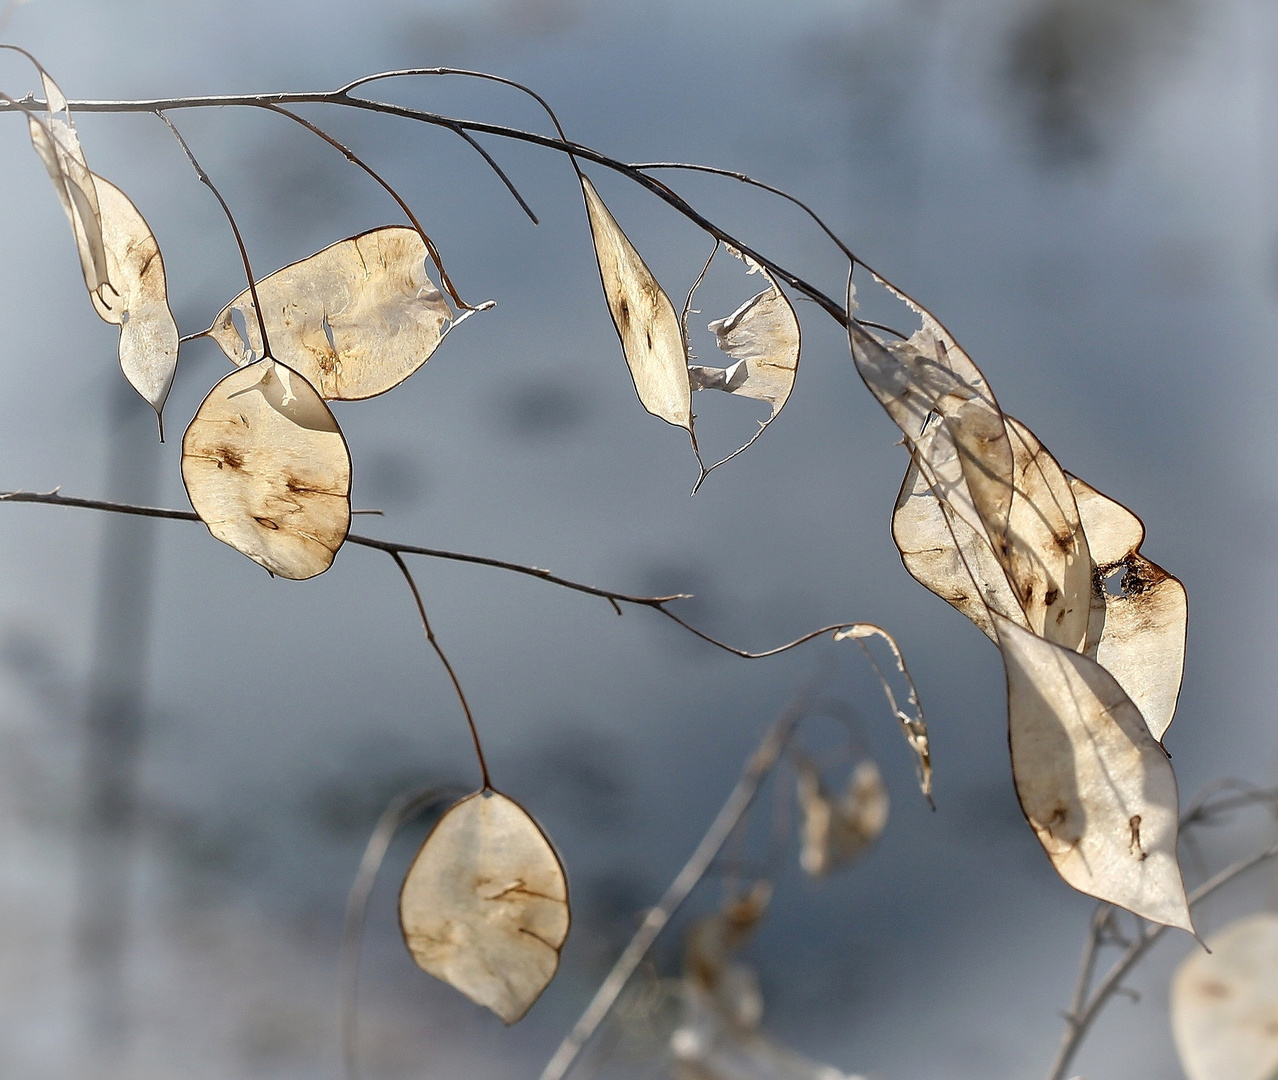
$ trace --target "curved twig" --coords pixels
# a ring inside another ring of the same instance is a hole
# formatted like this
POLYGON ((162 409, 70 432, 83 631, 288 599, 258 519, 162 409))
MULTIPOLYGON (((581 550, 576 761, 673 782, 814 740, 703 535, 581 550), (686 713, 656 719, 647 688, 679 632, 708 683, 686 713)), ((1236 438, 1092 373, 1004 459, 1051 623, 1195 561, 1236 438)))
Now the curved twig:
MULTIPOLYGON (((690 598, 692 594, 642 595, 612 590, 562 577, 538 567, 480 555, 383 540, 355 534, 347 534, 346 543, 392 554, 413 555, 490 567, 534 578, 566 589, 606 600, 619 615, 622 611, 621 604, 650 608, 670 619, 694 635, 722 650, 744 659, 760 659, 780 654, 821 636, 860 625, 854 622, 832 624, 810 632, 780 646, 757 652, 741 649, 720 640, 689 624, 667 606, 673 602, 690 598)), ((8 502, 70 507, 188 522, 201 522, 195 512, 67 496, 55 489, 49 492, 12 491, 0 493, 0 502, 8 502)))
POLYGON ((737 783, 691 856, 654 907, 648 910, 640 926, 602 983, 586 1009, 560 1045, 540 1075, 539 1080, 563 1080, 585 1045, 608 1014, 628 981, 662 930, 704 875, 752 803, 762 783, 777 761, 795 727, 806 713, 812 690, 809 686, 783 712, 768 730, 760 744, 748 760, 737 783))
MULTIPOLYGON (((1110 940, 1123 946, 1124 951, 1093 991, 1091 985, 1099 950, 1105 943, 1105 933, 1113 928, 1117 909, 1112 904, 1100 903, 1094 913, 1069 1011, 1065 1015, 1066 1029, 1046 1080, 1065 1080, 1069 1067, 1095 1020, 1111 997, 1123 991, 1122 983, 1132 969, 1169 928, 1164 925, 1152 925, 1140 919, 1135 939, 1128 941, 1112 935, 1110 940)), ((1254 855, 1236 862, 1210 878, 1187 896, 1190 910, 1247 871, 1268 860, 1278 857, 1278 843, 1254 855)), ((1201 797, 1182 818, 1182 827, 1198 823, 1205 798, 1201 797)), ((1240 797, 1237 806, 1262 801, 1249 792, 1252 798, 1240 797)), ((1259 795, 1272 797, 1273 793, 1260 791, 1259 795)))
POLYGON ((255 279, 244 242, 235 219, 227 203, 193 154, 182 135, 162 109, 152 110, 169 129, 178 142, 200 181, 214 194, 226 217, 234 235, 243 263, 262 341, 264 359, 272 356, 263 313, 258 296, 255 279))
POLYGON ((445 269, 437 249, 409 205, 387 181, 347 147, 328 133, 300 115, 278 105, 266 103, 263 108, 293 120, 339 151, 353 164, 360 168, 382 187, 394 200, 407 217, 421 238, 441 277, 441 282, 459 307, 473 311, 474 307, 462 300, 445 269))
POLYGON ((414 598, 426 638, 447 672, 464 712, 481 772, 481 791, 489 791, 492 787, 486 759, 471 709, 454 668, 438 642, 431 625, 417 584, 401 555, 397 552, 391 551, 390 556, 404 577, 414 598))
MULTIPOLYGON (((263 107, 267 105, 328 104, 401 117, 458 132, 486 134, 550 149, 615 171, 650 191, 703 231, 749 256, 799 293, 814 301, 841 325, 848 325, 844 306, 813 285, 713 223, 664 183, 626 163, 582 144, 505 125, 460 119, 352 95, 339 89, 334 91, 205 96, 135 100, 90 100, 69 102, 69 107, 78 112, 119 113, 150 112, 190 108, 219 108, 229 106, 263 107)), ((0 102, 0 114, 13 108, 0 102)), ((42 107, 40 102, 32 102, 33 107, 42 107)))
POLYGON ((535 100, 549 116, 561 140, 567 139, 564 129, 554 111, 545 99, 530 87, 517 81, 491 73, 472 70, 447 67, 397 69, 361 77, 341 87, 337 92, 344 95, 358 87, 372 82, 391 78, 432 75, 469 77, 501 84, 517 89, 535 100))

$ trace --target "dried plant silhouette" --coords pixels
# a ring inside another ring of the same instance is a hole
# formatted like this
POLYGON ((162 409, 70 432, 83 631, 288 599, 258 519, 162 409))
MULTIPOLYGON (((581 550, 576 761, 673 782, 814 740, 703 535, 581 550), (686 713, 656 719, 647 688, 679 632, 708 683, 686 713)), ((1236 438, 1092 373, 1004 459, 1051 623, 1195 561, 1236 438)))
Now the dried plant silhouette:
MULTIPOLYGON (((1006 672, 1012 780, 1029 826, 1064 883, 1100 901, 1052 1080, 1062 1080, 1093 1020, 1152 944, 1170 928, 1194 932, 1194 906, 1278 850, 1266 848, 1186 893, 1179 857, 1180 834, 1223 808, 1214 795, 1182 815, 1172 765, 1160 742, 1174 715, 1184 661, 1187 600, 1181 583, 1139 553, 1145 530, 1135 514, 1069 473, 1023 423, 1006 415, 977 364, 927 309, 861 261, 804 202, 744 174, 674 162, 629 164, 568 139, 550 107, 530 89, 494 75, 443 68, 378 73, 326 92, 118 101, 71 101, 26 51, 6 45, 35 64, 43 98, 0 95, 0 112, 20 113, 67 217, 94 310, 119 329, 118 360, 129 382, 161 415, 183 343, 211 337, 233 366, 210 390, 182 436, 181 472, 194 512, 27 491, 0 492, 0 499, 194 522, 272 573, 299 581, 325 572, 347 543, 387 553, 409 589, 428 644, 456 692, 477 756, 479 787, 444 811, 411 866, 399 896, 404 941, 418 966, 510 1023, 520 1020, 554 976, 571 920, 567 871, 533 814, 494 787, 476 719, 407 562, 408 556, 483 564, 622 605, 651 608, 703 640, 746 660, 772 656, 824 635, 861 646, 914 758, 922 795, 931 802, 933 761, 922 709, 900 647, 888 629, 852 619, 755 652, 709 636, 679 614, 684 595, 631 595, 503 560, 350 534, 352 454, 327 402, 383 395, 420 370, 459 323, 493 303, 466 304, 408 202, 368 164, 292 106, 309 104, 386 114, 453 132, 479 153, 533 221, 537 218, 479 137, 520 141, 567 157, 576 171, 606 306, 616 329, 626 370, 643 410, 688 433, 698 468, 694 491, 777 420, 797 381, 803 333, 792 297, 807 299, 846 330, 853 366, 903 438, 905 478, 887 520, 909 574, 965 615, 998 647, 1006 672), (262 109, 296 122, 347 158, 387 192, 409 221, 334 240, 321 251, 258 279, 235 216, 168 114, 229 106, 262 109), (83 112, 156 114, 223 210, 245 272, 206 330, 178 339, 158 241, 126 194, 90 170, 72 118, 83 112), (717 175, 786 198, 810 216, 848 260, 847 297, 841 302, 720 227, 653 174, 686 169, 717 175), (680 312, 600 196, 585 167, 613 172, 662 200, 714 243, 708 261, 691 278, 680 312), (414 77, 484 78, 529 95, 547 111, 555 136, 407 108, 354 93, 378 80, 414 77), (765 402, 771 412, 735 452, 707 466, 696 441, 693 391, 716 390, 765 402), (725 366, 704 365, 688 348, 695 293, 721 246, 740 262, 748 285, 737 309, 708 323, 725 366), (903 330, 857 317, 858 286, 898 303, 903 330), (1113 969, 1093 986, 1097 953, 1115 943, 1124 949, 1113 969), (1120 916, 1136 922, 1135 934, 1118 931, 1120 916)), ((772 725, 692 857, 644 921, 541 1076, 561 1080, 622 999, 658 935, 742 824, 765 780, 790 761, 799 822, 795 858, 815 878, 854 862, 884 831, 890 800, 876 763, 861 755, 834 786, 800 740, 803 720, 823 709, 814 683, 772 725)), ((682 975, 647 998, 649 1012, 671 1002, 680 1019, 661 1051, 674 1074, 687 1080, 841 1075, 766 1037, 757 979, 734 954, 767 911, 770 885, 740 886, 688 935, 682 975)), ((1274 919, 1257 915, 1215 935, 1216 952, 1192 957, 1177 977, 1173 1006, 1177 1043, 1193 1080, 1261 1080, 1277 1067, 1274 919)), ((373 835, 352 894, 343 964, 345 1070, 358 1073, 355 985, 360 931, 372 881, 396 827, 440 794, 408 793, 390 806, 373 835)), ((644 1010, 627 998, 621 1018, 644 1010)))

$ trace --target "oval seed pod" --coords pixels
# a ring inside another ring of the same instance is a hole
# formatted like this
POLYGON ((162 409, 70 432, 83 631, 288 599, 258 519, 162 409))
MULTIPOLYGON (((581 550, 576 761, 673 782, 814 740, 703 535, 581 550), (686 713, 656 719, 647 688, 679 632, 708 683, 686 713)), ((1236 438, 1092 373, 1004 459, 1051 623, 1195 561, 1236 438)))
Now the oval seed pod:
POLYGON ((467 796, 444 814, 428 836, 408 872, 400 894, 400 922, 405 942, 419 967, 499 1015, 508 1025, 522 1018, 554 976, 570 922, 566 877, 555 851, 536 823, 517 803, 496 791, 486 790, 467 796))
POLYGON ((331 412, 306 380, 275 360, 263 360, 230 373, 208 394, 184 435, 181 469, 193 507, 213 535, 279 576, 301 581, 327 570, 346 536, 350 521, 351 462, 346 443, 331 412))
POLYGON ((1278 1070, 1278 914, 1262 912, 1237 920, 1208 938, 1209 953, 1199 947, 1179 966, 1171 986, 1171 1029, 1188 1080, 1270 1080, 1278 1070))
POLYGON ((1177 856, 1178 800, 1176 782, 1167 755, 1151 735, 1139 711, 1111 674, 1090 658, 1035 635, 997 614, 994 619, 1007 676, 1010 746, 1015 787, 1025 815, 1059 875, 1074 888, 1151 921, 1194 932, 1177 856))
MULTIPOLYGON (((284 267, 256 283, 273 355, 308 380, 326 400, 359 400, 381 394, 405 380, 426 362, 456 321, 444 297, 425 270, 426 246, 417 230, 404 226, 385 226, 335 243, 313 255, 284 267)), ((250 291, 245 290, 225 307, 206 332, 235 364, 249 364, 262 355, 262 341, 250 291), (242 338, 231 317, 236 310, 243 318, 248 340, 242 338)))
POLYGON ((161 415, 176 369, 180 336, 168 302, 164 265, 159 246, 148 224, 131 200, 112 183, 95 174, 94 181, 98 196, 108 281, 90 296, 97 314, 106 322, 120 327, 118 352, 121 369, 134 389, 161 415))

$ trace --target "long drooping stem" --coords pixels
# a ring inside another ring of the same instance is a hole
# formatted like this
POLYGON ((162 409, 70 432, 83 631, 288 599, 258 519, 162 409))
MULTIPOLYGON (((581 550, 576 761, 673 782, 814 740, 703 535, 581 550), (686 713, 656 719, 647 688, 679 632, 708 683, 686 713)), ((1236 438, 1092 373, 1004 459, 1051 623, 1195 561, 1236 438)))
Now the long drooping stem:
POLYGON ((264 358, 272 356, 263 312, 258 296, 255 278, 244 241, 235 218, 226 201, 197 160, 183 136, 162 110, 155 110, 158 117, 168 128, 178 142, 184 154, 193 168, 200 182, 210 190, 220 205, 233 233, 243 264, 262 342, 264 358))
POLYGON ((465 715, 481 774, 481 791, 489 791, 492 787, 488 765, 471 708, 454 668, 437 639, 429 619, 424 602, 415 580, 401 555, 397 552, 390 552, 390 556, 408 584, 418 611, 426 639, 446 670, 465 715))

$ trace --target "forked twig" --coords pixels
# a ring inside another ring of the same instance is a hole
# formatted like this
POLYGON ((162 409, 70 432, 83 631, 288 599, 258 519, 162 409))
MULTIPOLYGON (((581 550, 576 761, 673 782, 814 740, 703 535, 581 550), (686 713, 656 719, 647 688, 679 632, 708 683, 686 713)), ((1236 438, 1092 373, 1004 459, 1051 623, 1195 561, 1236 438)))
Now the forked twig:
MULTIPOLYGON (((818 679, 811 679, 771 726, 743 768, 741 776, 690 858, 668 887, 656 906, 651 908, 569 1034, 565 1037, 540 1075, 539 1080, 563 1080, 586 1045, 611 1010, 625 986, 667 924, 697 884, 711 868, 720 851, 737 830, 767 776, 776 765, 800 722, 824 704, 815 698, 818 679)), ((886 679, 882 683, 888 701, 898 719, 901 715, 886 679)), ((910 681, 912 700, 915 689, 910 681)))
MULTIPOLYGON (((624 176, 659 197, 698 228, 747 255, 792 288, 816 303, 843 326, 848 321, 843 306, 812 284, 721 228, 661 181, 627 163, 580 143, 504 125, 462 119, 351 95, 346 89, 332 91, 200 96, 136 100, 70 101, 68 107, 77 112, 120 113, 151 112, 191 108, 216 108, 238 106, 261 108, 313 103, 326 104, 395 116, 447 129, 465 137, 483 152, 469 135, 484 134, 535 145, 603 166, 624 176)), ((16 109, 0 102, 0 114, 16 109)), ((43 103, 32 100, 31 107, 41 108, 43 103)), ((496 168, 487 153, 484 158, 496 168)))
POLYGON ((559 1046, 541 1074, 539 1080, 562 1080, 588 1041, 608 1014, 627 983, 660 933, 706 872, 752 803, 763 781, 776 763, 795 728, 807 713, 811 691, 809 686, 782 712, 748 760, 738 781, 690 858, 671 883, 657 904, 647 912, 640 926, 602 983, 584 1012, 559 1046))
MULTIPOLYGON (((1114 932, 1117 908, 1102 901, 1093 915, 1069 1009, 1065 1015, 1066 1029, 1046 1080, 1065 1080, 1069 1067, 1099 1014, 1114 995, 1126 992, 1122 983, 1134 967, 1170 927, 1137 920, 1137 934, 1130 940, 1114 932), (1092 988, 1099 951, 1106 944, 1119 944, 1123 951, 1097 986, 1092 988)), ((1225 781, 1197 797, 1180 819, 1181 830, 1208 823, 1212 813, 1278 800, 1278 790, 1253 788, 1240 782, 1225 781), (1210 798, 1221 789, 1241 791, 1213 806, 1210 798)), ((1190 910, 1246 872, 1266 861, 1278 857, 1278 843, 1258 853, 1238 861, 1208 879, 1187 897, 1190 910)))
POLYGON ((392 198, 408 218, 422 240, 432 261, 440 274, 441 282, 459 307, 472 310, 472 306, 462 300, 445 269, 440 255, 433 242, 408 204, 384 178, 346 146, 327 132, 300 115, 278 105, 267 103, 263 108, 293 120, 339 151, 347 160, 361 169, 383 188, 392 198))

